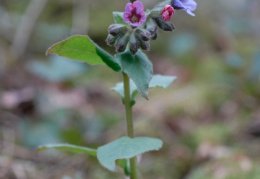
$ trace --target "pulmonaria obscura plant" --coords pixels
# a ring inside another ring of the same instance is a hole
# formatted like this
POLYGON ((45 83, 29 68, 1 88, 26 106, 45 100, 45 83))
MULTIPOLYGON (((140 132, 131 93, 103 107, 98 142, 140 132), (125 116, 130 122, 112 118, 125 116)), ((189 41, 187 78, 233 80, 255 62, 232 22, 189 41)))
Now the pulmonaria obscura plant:
POLYGON ((123 81, 115 85, 112 89, 120 96, 125 107, 125 114, 127 130, 127 135, 119 138, 107 144, 101 146, 95 149, 86 147, 64 144, 45 145, 38 148, 41 150, 50 149, 50 148, 77 153, 84 153, 97 158, 101 165, 111 171, 117 171, 121 168, 125 175, 132 179, 137 179, 138 175, 136 155, 137 156, 149 151, 158 150, 162 147, 162 140, 149 137, 134 137, 134 128, 132 116, 132 109, 135 103, 138 94, 147 99, 148 99, 148 89, 156 87, 166 88, 177 78, 173 76, 153 75, 153 66, 149 59, 142 50, 150 50, 150 42, 158 37, 158 29, 165 31, 174 31, 174 26, 171 21, 174 15, 176 10, 184 10, 190 15, 194 16, 194 12, 197 7, 197 3, 193 0, 168 0, 162 1, 153 8, 145 10, 145 6, 141 0, 131 0, 125 7, 124 12, 113 12, 114 22, 108 28, 108 35, 106 41, 108 45, 115 47, 116 54, 112 55, 110 54, 95 43, 87 36, 81 35, 74 35, 53 45, 47 50, 47 54, 55 54, 93 65, 105 65, 115 72, 122 74, 123 81))

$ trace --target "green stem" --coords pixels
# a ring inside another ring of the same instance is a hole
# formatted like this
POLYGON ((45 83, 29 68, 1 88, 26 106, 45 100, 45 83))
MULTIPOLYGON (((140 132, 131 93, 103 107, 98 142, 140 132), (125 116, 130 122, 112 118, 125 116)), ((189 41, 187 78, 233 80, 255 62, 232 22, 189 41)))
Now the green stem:
MULTIPOLYGON (((130 82, 129 78, 127 74, 123 73, 124 92, 124 101, 126 117, 127 125, 127 133, 129 137, 133 138, 134 136, 134 129, 132 116, 132 112, 130 88, 130 82)), ((137 157, 134 157, 130 159, 130 179, 137 179, 136 159, 136 158, 137 157)))

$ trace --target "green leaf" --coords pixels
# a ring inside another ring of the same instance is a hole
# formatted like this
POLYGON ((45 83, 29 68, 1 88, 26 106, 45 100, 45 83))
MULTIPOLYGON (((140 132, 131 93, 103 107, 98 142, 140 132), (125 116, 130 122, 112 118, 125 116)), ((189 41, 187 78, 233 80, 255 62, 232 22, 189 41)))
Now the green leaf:
POLYGON ((119 64, 114 60, 113 56, 112 56, 107 52, 103 49, 97 45, 96 46, 96 52, 106 65, 115 71, 117 72, 122 70, 121 69, 121 68, 119 64))
MULTIPOLYGON (((149 84, 149 88, 155 88, 157 87, 166 88, 172 84, 176 79, 176 77, 174 76, 155 75, 154 75, 153 76, 149 84)), ((123 99, 124 97, 124 92, 123 83, 121 82, 119 83, 118 83, 111 89, 113 90, 119 94, 123 99)), ((130 84, 130 89, 131 99, 134 100, 135 100, 137 89, 137 88, 133 81, 131 79, 130 84)))
POLYGON ((47 50, 46 54, 54 54, 72 59, 87 63, 91 65, 96 65, 105 64, 115 71, 119 71, 122 69, 119 65, 109 53, 104 50, 91 40, 88 36, 80 35, 74 35, 62 41, 58 42, 52 46, 47 50))
POLYGON ((162 146, 162 142, 160 139, 145 137, 140 137, 132 138, 126 137, 122 137, 110 143, 100 147, 97 150, 97 157, 102 166, 106 168, 111 171, 115 171, 116 169, 116 160, 123 159, 129 159, 136 156, 149 151, 159 150, 162 146))
MULTIPOLYGON (((119 94, 123 99, 124 97, 124 87, 123 82, 119 82, 121 83, 117 83, 112 89, 113 90, 119 94)), ((130 80, 130 93, 131 97, 132 95, 136 90, 137 92, 137 88, 136 86, 132 80, 130 80)))
POLYGON ((79 146, 68 144, 49 144, 47 145, 43 145, 38 147, 38 150, 41 151, 49 149, 55 149, 57 150, 70 152, 75 153, 82 153, 92 156, 96 156, 96 151, 95 149, 79 146))
POLYGON ((116 59, 121 65, 122 71, 128 75, 133 81, 137 88, 137 89, 144 98, 148 99, 148 91, 149 83, 152 77, 153 73, 153 68, 152 64, 146 55, 140 50, 134 55, 133 55, 128 51, 122 53, 117 55, 116 59))
POLYGON ((123 12, 114 11, 113 14, 113 18, 115 23, 121 24, 125 24, 124 20, 123 19, 123 12))
POLYGON ((169 87, 177 78, 176 76, 167 76, 161 75, 157 74, 159 75, 154 75, 150 82, 149 87, 150 88, 157 88, 155 87, 165 88, 169 87))

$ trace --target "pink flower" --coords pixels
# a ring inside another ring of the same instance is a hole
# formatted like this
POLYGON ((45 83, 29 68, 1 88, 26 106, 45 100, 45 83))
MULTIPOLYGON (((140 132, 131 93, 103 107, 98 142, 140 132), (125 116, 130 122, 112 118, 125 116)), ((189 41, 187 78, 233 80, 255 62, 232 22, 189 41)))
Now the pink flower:
POLYGON ((124 16, 123 14, 124 21, 134 27, 137 27, 141 25, 146 21, 146 17, 144 9, 144 5, 143 4, 140 0, 137 0, 132 3, 127 3, 125 7, 124 16))
POLYGON ((164 21, 170 21, 172 16, 173 16, 175 11, 174 12, 174 8, 170 5, 166 5, 163 9, 161 13, 161 17, 162 17, 164 21))

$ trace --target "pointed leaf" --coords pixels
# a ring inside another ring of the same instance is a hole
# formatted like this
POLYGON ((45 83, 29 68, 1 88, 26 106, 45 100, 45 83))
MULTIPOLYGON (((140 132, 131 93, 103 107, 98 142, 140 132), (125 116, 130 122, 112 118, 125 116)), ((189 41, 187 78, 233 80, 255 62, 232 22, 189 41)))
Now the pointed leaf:
MULTIPOLYGON (((119 94, 123 99, 124 97, 124 87, 123 82, 120 82, 116 84, 112 89, 113 90, 119 94)), ((130 80, 130 93, 131 97, 132 95, 136 90, 137 92, 137 88, 136 86, 132 80, 130 80)))
MULTIPOLYGON (((153 76, 149 84, 149 88, 153 88, 157 87, 166 88, 172 84, 170 83, 172 83, 177 79, 176 76, 171 76, 157 75, 153 75, 153 76)), ((119 94, 123 99, 124 97, 124 92, 123 83, 121 82, 119 83, 118 83, 111 89, 113 90, 119 94)), ((131 79, 130 84, 130 92, 132 100, 135 100, 136 92, 137 92, 137 88, 133 81, 131 79)))
POLYGON ((160 87, 161 88, 166 88, 170 86, 177 78, 176 76, 168 76, 162 75, 156 74, 158 75, 154 75, 150 82, 149 87, 150 88, 160 87))
POLYGON ((105 64, 115 71, 120 71, 121 69, 119 65, 109 53, 104 50, 91 40, 88 36, 80 35, 74 35, 62 41, 58 42, 52 46, 47 50, 46 54, 54 54, 65 57, 83 62, 85 62, 91 65, 94 65, 105 64))
POLYGON ((147 99, 148 97, 148 91, 149 83, 152 77, 153 72, 153 68, 152 64, 146 55, 140 50, 134 55, 133 55, 128 51, 127 51, 116 56, 117 61, 121 64, 122 71, 125 73, 132 79, 141 95, 147 99))
POLYGON ((126 137, 122 137, 110 143, 100 147, 97 150, 97 157, 102 166, 103 166, 111 171, 115 171, 116 167, 116 160, 123 159, 129 159, 136 156, 149 151, 158 150, 162 147, 162 142, 160 139, 145 137, 140 137, 132 138, 126 137))
POLYGON ((43 145, 38 147, 38 150, 41 151, 49 149, 55 149, 57 150, 70 152, 75 153, 82 153, 87 154, 91 156, 96 156, 96 151, 95 149, 79 146, 68 144, 50 144, 46 145, 43 145))
POLYGON ((95 43, 96 47, 96 52, 106 65, 112 69, 117 72, 122 70, 121 69, 121 68, 119 64, 114 60, 113 56, 112 56, 107 52, 96 44, 95 43))

